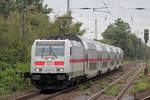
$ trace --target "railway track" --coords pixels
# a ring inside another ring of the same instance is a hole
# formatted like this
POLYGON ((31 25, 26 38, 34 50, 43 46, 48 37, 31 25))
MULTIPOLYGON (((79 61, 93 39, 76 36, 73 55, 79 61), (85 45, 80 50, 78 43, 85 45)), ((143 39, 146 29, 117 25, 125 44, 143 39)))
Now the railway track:
MULTIPOLYGON (((59 91, 52 93, 48 94, 42 93, 38 90, 30 93, 28 93, 19 97, 18 97, 13 100, 49 100, 55 97, 65 93, 68 92, 73 91, 71 90, 77 89, 79 85, 78 84, 74 86, 66 89, 64 90, 59 91)), ((124 65, 125 67, 128 66, 132 66, 136 64, 137 63, 129 63, 124 65)), ((131 72, 136 69, 136 67, 132 69, 127 73, 123 75, 124 77, 129 74, 131 72)), ((91 81, 95 81, 100 79, 102 77, 95 77, 97 78, 93 78, 91 81)), ((88 80, 85 82, 80 83, 83 84, 81 85, 88 84, 86 83, 90 80, 88 80)), ((123 77, 121 78, 119 78, 116 80, 117 82, 123 78, 123 77)), ((109 87, 115 84, 115 82, 114 82, 112 83, 111 83, 109 87)), ((90 99, 89 97, 89 100, 93 100, 95 99, 90 99)), ((100 91, 102 92, 105 90, 100 91)))
POLYGON ((25 94, 21 96, 16 97, 14 100, 26 100, 26 99, 40 94, 40 90, 35 90, 37 91, 30 92, 25 94))
POLYGON ((150 100, 150 95, 146 97, 141 100, 150 100))
POLYGON ((42 93, 39 91, 28 94, 25 95, 20 97, 18 97, 14 100, 48 100, 63 93, 70 91, 78 87, 76 86, 78 85, 75 86, 61 91, 59 91, 55 93, 50 94, 44 93, 42 93))
MULTIPOLYGON (((76 85, 71 87, 64 90, 59 91, 55 93, 49 94, 44 94, 40 92, 40 91, 28 94, 25 95, 21 97, 16 98, 15 100, 48 100, 52 99, 52 98, 64 93, 71 91, 78 88, 79 84, 76 85)), ((97 78, 94 78, 90 81, 95 81, 101 78, 99 77, 95 77, 97 78)), ((86 85, 89 80, 87 80, 87 81, 80 83, 84 85, 85 83, 86 85)))
POLYGON ((88 100, 96 100, 102 95, 104 91, 116 84, 120 81, 126 77, 131 73, 134 71, 136 71, 134 74, 129 80, 122 90, 114 99, 115 100, 120 100, 125 93, 128 88, 129 88, 133 81, 141 71, 144 67, 141 67, 141 65, 141 64, 137 66, 140 66, 140 67, 137 67, 133 68, 127 72, 127 73, 120 77, 110 84, 108 85, 110 86, 105 87, 105 88, 94 95, 89 98, 88 100))

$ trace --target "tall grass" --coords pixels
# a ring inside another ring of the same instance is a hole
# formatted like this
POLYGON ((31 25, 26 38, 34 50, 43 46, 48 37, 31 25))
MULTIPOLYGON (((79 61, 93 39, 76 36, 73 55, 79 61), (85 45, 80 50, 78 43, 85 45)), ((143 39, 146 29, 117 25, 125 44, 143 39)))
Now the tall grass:
POLYGON ((144 70, 139 74, 138 78, 134 80, 133 85, 131 89, 131 94, 133 94, 137 92, 147 91, 145 90, 150 89, 150 61, 148 64, 148 68, 149 70, 148 75, 144 75, 144 70))

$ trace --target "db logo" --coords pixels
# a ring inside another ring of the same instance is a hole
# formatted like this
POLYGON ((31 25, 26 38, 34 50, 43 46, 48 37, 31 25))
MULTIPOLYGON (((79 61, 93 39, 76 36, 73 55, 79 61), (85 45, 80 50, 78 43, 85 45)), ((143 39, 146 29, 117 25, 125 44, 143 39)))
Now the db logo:
POLYGON ((52 62, 47 62, 47 65, 52 65, 52 62))

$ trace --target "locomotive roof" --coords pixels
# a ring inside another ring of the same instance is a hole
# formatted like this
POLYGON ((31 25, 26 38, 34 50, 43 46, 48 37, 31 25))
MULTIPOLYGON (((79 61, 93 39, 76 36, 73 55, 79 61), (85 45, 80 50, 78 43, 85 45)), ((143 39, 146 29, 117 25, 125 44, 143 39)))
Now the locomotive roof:
POLYGON ((50 35, 46 36, 46 39, 49 40, 56 40, 61 39, 59 40, 63 39, 62 40, 66 39, 73 40, 80 42, 81 42, 81 40, 77 35, 73 34, 57 34, 55 35, 50 35))
POLYGON ((107 50, 109 52, 113 52, 118 53, 116 52, 120 53, 123 53, 122 49, 121 49, 118 47, 117 47, 110 45, 106 44, 93 40, 87 39, 78 35, 72 34, 57 34, 55 35, 49 35, 45 38, 48 40, 59 40, 57 39, 62 40, 67 39, 76 41, 81 43, 85 48, 89 48, 89 47, 88 43, 94 45, 97 49, 101 51, 102 50, 107 50))

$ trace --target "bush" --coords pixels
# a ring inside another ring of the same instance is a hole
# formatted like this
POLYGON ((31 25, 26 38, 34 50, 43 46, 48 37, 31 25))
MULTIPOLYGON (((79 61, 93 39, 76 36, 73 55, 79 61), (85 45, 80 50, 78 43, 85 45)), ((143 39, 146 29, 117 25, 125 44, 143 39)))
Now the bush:
POLYGON ((16 72, 30 72, 30 64, 28 63, 18 63, 14 64, 14 66, 16 70, 16 72))
POLYGON ((7 68, 11 68, 11 65, 3 61, 1 62, 0 63, 0 70, 3 71, 7 69, 7 68))
MULTIPOLYGON (((33 88, 31 84, 30 79, 25 79, 27 80, 22 79, 20 75, 15 72, 17 71, 11 68, 7 68, 6 70, 2 72, 1 70, 0 75, 0 97, 4 97, 9 95, 8 94, 10 95, 14 93, 28 89, 29 89, 33 88)), ((20 71, 27 71, 27 68, 23 68, 23 67, 27 67, 26 64, 17 63, 19 64, 15 64, 16 69, 20 71)))
POLYGON ((88 96, 90 96, 90 91, 85 91, 84 94, 88 96))

